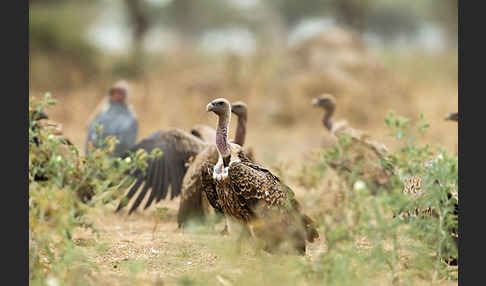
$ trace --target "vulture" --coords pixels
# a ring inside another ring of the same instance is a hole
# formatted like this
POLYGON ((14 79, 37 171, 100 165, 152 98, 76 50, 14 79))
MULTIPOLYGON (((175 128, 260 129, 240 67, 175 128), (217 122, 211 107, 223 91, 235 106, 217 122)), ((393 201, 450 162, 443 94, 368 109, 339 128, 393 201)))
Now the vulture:
MULTIPOLYGON (((132 185, 125 197, 119 204, 115 212, 117 212, 124 208, 142 186, 141 190, 129 211, 129 215, 138 208, 149 191, 150 193, 149 198, 143 209, 148 208, 154 201, 158 202, 162 199, 165 199, 168 193, 169 186, 171 186, 171 199, 177 196, 181 193, 182 184, 188 168, 198 155, 215 143, 206 142, 199 137, 192 134, 176 128, 169 128, 160 130, 149 136, 130 148, 120 156, 125 158, 131 152, 135 152, 140 149, 144 149, 148 153, 152 152, 155 148, 159 148, 163 153, 161 157, 148 161, 148 166, 146 170, 142 171, 138 170, 133 174, 136 178, 134 185, 132 185)), ((244 140, 244 134, 241 134, 238 140, 244 140)), ((245 107, 245 120, 241 124, 246 124, 246 104, 245 107)), ((242 130, 246 130, 246 125, 245 128, 238 126, 237 129, 242 130)), ((241 111, 238 107, 236 112, 241 111)))
POLYGON ((314 221, 301 212, 301 208, 292 190, 262 165, 251 161, 244 153, 240 145, 229 142, 228 138, 229 124, 231 119, 230 104, 225 98, 219 98, 207 104, 206 111, 215 113, 218 117, 218 122, 216 132, 216 146, 218 157, 216 164, 208 160, 204 162, 200 172, 200 178, 203 189, 210 204, 216 211, 224 214, 227 219, 235 220, 243 225, 245 230, 253 237, 263 241, 265 250, 272 251, 288 242, 292 251, 296 250, 300 254, 305 254, 305 241, 313 242, 319 236, 314 226, 314 221))
POLYGON ((338 162, 333 162, 329 165, 335 169, 348 172, 352 172, 353 166, 360 165, 359 170, 359 175, 364 178, 372 181, 379 186, 383 186, 387 185, 390 177, 393 173, 392 169, 382 166, 380 163, 385 157, 388 152, 386 146, 378 142, 370 140, 369 136, 358 130, 349 127, 346 121, 340 121, 335 124, 332 119, 336 106, 336 102, 333 96, 329 94, 324 94, 315 98, 312 102, 312 106, 321 108, 325 111, 322 121, 324 126, 331 134, 335 138, 342 134, 346 134, 351 138, 350 151, 345 160, 338 162))
MULTIPOLYGON (((184 227, 185 223, 191 220, 199 220, 199 222, 203 222, 205 218, 206 214, 209 210, 209 205, 202 189, 200 175, 203 165, 207 161, 216 164, 218 157, 218 152, 215 144, 216 140, 216 131, 212 128, 205 125, 199 125, 206 127, 212 131, 212 141, 205 141, 210 144, 200 153, 195 157, 193 162, 191 163, 183 180, 182 185, 181 198, 178 213, 178 224, 179 228, 184 227)), ((233 142, 243 147, 245 142, 248 113, 247 106, 244 102, 238 101, 231 104, 231 112, 235 114, 238 118, 235 138, 233 142)), ((247 157, 252 161, 254 160, 253 150, 250 148, 244 150, 247 157)), ((226 227, 223 233, 228 232, 226 227)))
POLYGON ((102 140, 109 136, 113 136, 117 138, 119 142, 115 147, 113 154, 113 156, 118 156, 135 144, 138 133, 138 120, 131 106, 127 105, 126 100, 128 93, 128 84, 124 81, 117 81, 110 89, 108 93, 109 99, 108 103, 103 106, 101 111, 94 118, 89 125, 85 151, 87 154, 89 142, 96 148, 102 147, 99 145, 102 140), (96 131, 96 125, 103 125, 103 132, 100 139, 96 131))

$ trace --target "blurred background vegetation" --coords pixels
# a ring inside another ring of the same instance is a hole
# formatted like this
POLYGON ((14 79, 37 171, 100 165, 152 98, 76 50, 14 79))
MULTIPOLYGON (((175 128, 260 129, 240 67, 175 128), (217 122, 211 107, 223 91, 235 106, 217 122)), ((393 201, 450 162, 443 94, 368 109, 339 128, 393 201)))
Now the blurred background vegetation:
POLYGON ((334 27, 343 27, 353 31, 369 48, 384 49, 403 49, 430 52, 437 52, 457 47, 457 0, 408 1, 404 0, 389 1, 377 0, 310 0, 306 1, 272 0, 263 1, 255 0, 218 0, 202 1, 180 0, 90 0, 86 1, 66 0, 30 0, 29 18, 30 56, 30 79, 32 88, 68 88, 93 80, 103 74, 111 73, 115 76, 134 77, 149 71, 155 57, 161 62, 172 53, 184 49, 194 53, 213 53, 230 52, 244 55, 260 52, 276 54, 305 39, 334 27))
MULTIPOLYGON (((30 94, 38 96, 50 91, 61 102, 51 112, 51 117, 65 124, 67 134, 75 144, 84 145, 86 128, 83 124, 106 93, 109 85, 120 78, 128 79, 132 85, 130 102, 139 113, 141 122, 140 138, 164 126, 190 127, 208 120, 207 116, 180 116, 180 107, 200 115, 201 106, 212 99, 223 96, 231 100, 245 100, 249 105, 252 120, 260 123, 249 136, 256 141, 260 130, 272 128, 275 132, 272 142, 258 142, 257 151, 269 153, 267 157, 277 156, 272 145, 291 131, 297 139, 313 133, 320 114, 309 112, 309 100, 324 91, 338 96, 338 117, 345 118, 355 127, 370 130, 372 135, 383 140, 383 119, 391 108, 404 116, 415 117, 420 112, 443 127, 443 115, 457 109, 457 0, 406 1, 358 0, 310 0, 302 1, 280 0, 217 0, 201 1, 179 0, 87 0, 30 0, 29 19, 29 82, 30 94), (267 105, 260 104, 263 97, 267 105)), ((453 151, 457 148, 457 133, 449 130, 447 134, 432 128, 428 136, 453 151)), ((296 151, 290 145, 303 143, 299 140, 289 143, 289 149, 279 152, 291 155, 296 151)))

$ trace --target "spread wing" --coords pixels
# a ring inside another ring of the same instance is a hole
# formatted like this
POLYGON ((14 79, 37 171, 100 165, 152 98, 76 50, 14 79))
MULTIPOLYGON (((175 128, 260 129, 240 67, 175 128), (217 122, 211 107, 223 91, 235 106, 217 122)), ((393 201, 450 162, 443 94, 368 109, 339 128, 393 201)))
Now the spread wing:
MULTIPOLYGON (((159 131, 146 138, 130 149, 129 152, 134 152, 139 149, 143 149, 149 153, 156 148, 159 148, 163 153, 161 157, 154 159, 148 160, 148 168, 143 171, 136 171, 133 175, 137 177, 135 183, 130 189, 125 198, 120 203, 116 211, 122 209, 135 194, 142 185, 142 189, 130 209, 129 214, 136 210, 149 191, 150 193, 149 197, 144 209, 150 206, 154 200, 159 201, 167 196, 169 186, 171 186, 171 199, 180 194, 182 182, 187 169, 186 163, 193 157, 197 155, 207 145, 198 138, 188 133, 178 129, 173 128, 159 131)), ((121 157, 126 157, 128 153, 121 157)))

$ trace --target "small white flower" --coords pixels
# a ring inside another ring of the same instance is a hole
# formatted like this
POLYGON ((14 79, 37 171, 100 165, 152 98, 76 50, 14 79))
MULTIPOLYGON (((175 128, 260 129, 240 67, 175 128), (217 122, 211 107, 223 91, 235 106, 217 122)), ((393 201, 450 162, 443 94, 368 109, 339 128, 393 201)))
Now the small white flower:
POLYGON ((187 264, 190 265, 192 264, 192 261, 188 261, 187 264))
POLYGON ((47 138, 49 139, 47 140, 52 140, 56 137, 52 134, 49 134, 47 138))
POLYGON ((150 250, 152 254, 156 254, 160 252, 159 251, 153 248, 150 249, 150 250))
POLYGON ((49 286, 58 286, 59 284, 59 280, 58 282, 57 278, 50 276, 47 279, 46 284, 49 286))
POLYGON ((365 189, 366 187, 366 183, 360 180, 359 180, 354 183, 353 188, 356 191, 360 191, 365 189))
POLYGON ((131 163, 131 159, 132 158, 128 157, 123 160, 127 163, 131 163))
POLYGON ((57 160, 58 162, 62 160, 62 158, 59 154, 56 158, 56 162, 57 160))

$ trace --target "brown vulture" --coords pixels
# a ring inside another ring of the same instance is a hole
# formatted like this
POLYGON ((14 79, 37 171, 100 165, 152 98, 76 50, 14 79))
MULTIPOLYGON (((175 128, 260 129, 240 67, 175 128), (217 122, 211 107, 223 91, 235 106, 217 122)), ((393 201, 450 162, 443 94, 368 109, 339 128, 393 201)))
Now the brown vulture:
MULTIPOLYGON (((214 164, 218 161, 218 154, 215 143, 216 131, 212 128, 205 125, 200 125, 199 127, 203 126, 206 131, 211 130, 212 132, 206 132, 206 138, 212 133, 212 141, 205 141, 210 144, 204 150, 195 157, 193 162, 191 163, 183 180, 182 187, 181 198, 178 213, 178 226, 183 227, 189 220, 197 220, 203 223, 209 210, 209 206, 205 195, 202 188, 200 175, 204 162, 208 161, 214 164)), ((231 112, 238 117, 235 139, 233 143, 243 146, 245 142, 247 125, 248 111, 247 105, 239 100, 231 104, 231 112)), ((247 148, 243 150, 248 158, 253 161, 254 157, 253 152, 251 148, 247 148)), ((227 231, 226 227, 223 232, 227 231)))
POLYGON ((229 102, 224 97, 210 102, 206 108, 208 112, 213 112, 219 117, 216 132, 216 148, 219 156, 216 164, 208 161, 204 162, 200 173, 203 189, 211 206, 219 212, 224 213, 227 219, 235 220, 243 225, 247 232, 264 243, 264 249, 272 252, 289 241, 292 251, 296 250, 300 254, 305 254, 305 241, 315 241, 318 235, 312 220, 302 212, 292 190, 267 169, 261 165, 253 162, 246 157, 240 145, 229 142, 228 137, 229 126, 231 115, 229 102))

